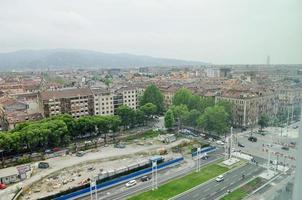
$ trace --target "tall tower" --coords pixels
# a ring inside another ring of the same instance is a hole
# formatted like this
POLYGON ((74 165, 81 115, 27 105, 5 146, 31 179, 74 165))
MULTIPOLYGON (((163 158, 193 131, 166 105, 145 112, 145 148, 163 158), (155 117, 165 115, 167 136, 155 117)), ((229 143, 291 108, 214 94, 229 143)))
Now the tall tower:
POLYGON ((267 57, 266 64, 269 65, 270 65, 270 56, 268 55, 267 57))

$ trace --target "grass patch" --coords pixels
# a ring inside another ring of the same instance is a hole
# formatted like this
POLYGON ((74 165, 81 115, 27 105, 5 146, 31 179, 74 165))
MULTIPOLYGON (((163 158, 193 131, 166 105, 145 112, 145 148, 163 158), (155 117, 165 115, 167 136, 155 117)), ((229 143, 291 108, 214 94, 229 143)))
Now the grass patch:
POLYGON ((235 190, 229 194, 220 199, 221 200, 240 200, 244 198, 250 193, 254 190, 262 185, 263 182, 261 178, 259 177, 257 177, 241 187, 235 190))
POLYGON ((228 168, 220 166, 216 164, 212 164, 202 168, 200 172, 194 172, 185 176, 184 177, 173 180, 161 186, 156 190, 155 191, 151 191, 151 190, 129 198, 129 200, 165 200, 175 196, 198 185, 207 181, 229 170, 228 169, 228 168))

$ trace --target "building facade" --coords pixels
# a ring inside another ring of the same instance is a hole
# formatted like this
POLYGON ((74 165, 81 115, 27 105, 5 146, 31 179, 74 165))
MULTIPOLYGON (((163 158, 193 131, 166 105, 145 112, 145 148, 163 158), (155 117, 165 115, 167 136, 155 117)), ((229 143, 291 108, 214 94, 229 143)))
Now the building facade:
POLYGON ((114 96, 110 91, 103 89, 92 89, 92 90, 94 97, 94 115, 113 115, 114 113, 114 96))
POLYGON ((88 88, 74 88, 70 89, 57 90, 49 91, 45 91, 40 93, 40 104, 42 112, 44 117, 49 117, 54 116, 60 114, 67 113, 71 115, 75 118, 78 118, 82 116, 93 115, 95 111, 94 108, 94 97, 92 91, 88 88))

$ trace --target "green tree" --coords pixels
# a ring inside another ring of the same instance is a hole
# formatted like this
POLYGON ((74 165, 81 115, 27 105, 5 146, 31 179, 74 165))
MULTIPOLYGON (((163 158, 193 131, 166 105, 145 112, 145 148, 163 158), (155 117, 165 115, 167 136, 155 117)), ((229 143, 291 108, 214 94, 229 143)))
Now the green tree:
POLYGON ((199 126, 203 128, 207 131, 214 132, 218 134, 222 134, 227 132, 229 128, 229 118, 228 114, 224 109, 224 107, 216 105, 215 106, 206 108, 205 112, 198 118, 197 122, 198 126, 199 126))
POLYGON ((171 129, 173 126, 175 121, 174 118, 173 111, 170 109, 166 112, 164 120, 165 124, 165 126, 167 129, 171 129))
POLYGON ((191 109, 193 110, 190 110, 185 121, 185 125, 186 124, 190 126, 196 127, 197 125, 197 120, 201 114, 201 112, 195 109, 191 109))
POLYGON ((172 113, 173 111, 174 119, 178 120, 177 121, 178 125, 178 129, 181 129, 182 126, 184 121, 185 121, 188 116, 189 111, 188 110, 187 106, 182 104, 181 105, 173 106, 175 105, 171 106, 172 113))
POLYGON ((261 114, 261 115, 258 121, 258 125, 260 125, 260 129, 262 132, 263 128, 264 128, 268 126, 269 124, 269 117, 265 114, 261 114))
POLYGON ((227 113, 229 117, 229 121, 232 123, 233 108, 233 104, 230 102, 222 100, 222 101, 217 102, 216 105, 224 107, 224 109, 227 113))
POLYGON ((157 114, 163 113, 165 108, 164 107, 164 97, 158 88, 153 84, 150 84, 146 89, 140 99, 140 106, 142 106, 148 103, 152 103, 152 104, 156 105, 157 109, 157 114))
POLYGON ((191 91, 185 88, 180 88, 182 89, 177 90, 175 94, 172 99, 172 101, 173 105, 177 106, 178 105, 184 105, 189 106, 191 99, 192 99, 192 95, 191 91))
POLYGON ((122 105, 118 107, 117 111, 117 115, 120 117, 121 121, 121 125, 123 125, 125 130, 128 126, 132 125, 132 124, 134 120, 132 119, 135 119, 135 114, 133 110, 129 107, 125 105, 122 105))
POLYGON ((147 119, 154 115, 155 113, 156 115, 157 110, 157 106, 152 103, 147 103, 139 108, 141 109, 140 110, 143 112, 147 119))

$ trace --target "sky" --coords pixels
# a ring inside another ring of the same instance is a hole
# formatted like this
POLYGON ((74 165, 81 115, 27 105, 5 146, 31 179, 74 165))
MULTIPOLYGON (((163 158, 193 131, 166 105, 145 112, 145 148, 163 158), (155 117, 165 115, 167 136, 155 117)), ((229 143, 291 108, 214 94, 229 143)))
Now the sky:
POLYGON ((302 0, 296 0, 0 0, 0 52, 8 52, 23 49, 39 49, 60 48, 83 49, 94 50, 107 53, 127 53, 160 57, 201 61, 219 64, 265 64, 268 54, 272 64, 302 64, 302 0))

